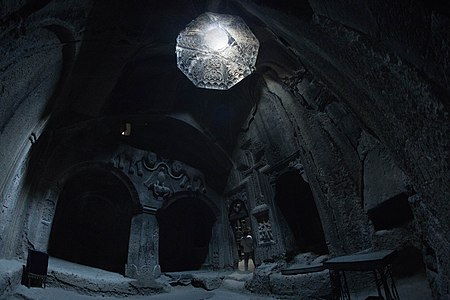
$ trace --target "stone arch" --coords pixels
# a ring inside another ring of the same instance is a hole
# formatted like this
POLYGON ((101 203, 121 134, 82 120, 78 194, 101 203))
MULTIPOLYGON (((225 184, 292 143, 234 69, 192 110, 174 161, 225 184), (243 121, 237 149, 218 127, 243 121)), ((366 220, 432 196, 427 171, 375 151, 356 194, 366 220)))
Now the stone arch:
POLYGON ((216 205, 207 197, 201 194, 193 192, 180 192, 168 199, 158 211, 157 216, 160 231, 159 236, 159 261, 162 271, 169 272, 192 270, 197 270, 213 264, 211 255, 212 251, 211 247, 214 235, 217 235, 217 229, 216 222, 220 217, 220 211, 216 205))
POLYGON ((197 198, 207 205, 209 209, 213 212, 215 218, 218 219, 220 218, 220 210, 218 206, 208 197, 205 195, 198 192, 192 191, 184 191, 176 193, 165 201, 161 207, 160 210, 162 210, 166 209, 175 202, 181 200, 179 199, 192 198, 197 198))
POLYGON ((10 50, 2 55, 2 71, 0 75, 0 137, 2 143, 0 150, 0 157, 2 157, 2 172, 0 172, 0 192, 11 203, 5 203, 0 218, 7 223, 0 229, 2 240, 0 247, 0 252, 7 256, 16 256, 16 249, 20 248, 24 251, 26 246, 17 236, 28 216, 22 213, 24 208, 28 206, 27 201, 35 195, 28 187, 35 186, 36 180, 40 176, 33 177, 36 163, 43 161, 37 158, 38 154, 35 147, 45 131, 49 118, 48 110, 52 108, 50 98, 55 96, 62 80, 61 71, 64 67, 64 48, 56 34, 44 27, 33 26, 26 21, 15 26, 5 27, 4 35, 2 31, 2 43, 10 50))
POLYGON ((298 172, 292 171, 288 171, 278 176, 275 185, 275 202, 280 212, 287 224, 293 237, 293 243, 287 242, 287 247, 291 250, 303 252, 312 251, 319 254, 323 254, 328 252, 323 229, 322 224, 311 189, 309 185, 298 172))
POLYGON ((127 261, 131 219, 133 214, 141 207, 134 187, 127 176, 120 171, 107 164, 101 163, 84 163, 72 168, 58 183, 61 188, 59 193, 51 230, 48 248, 48 253, 52 256, 74 262, 124 274, 127 261))

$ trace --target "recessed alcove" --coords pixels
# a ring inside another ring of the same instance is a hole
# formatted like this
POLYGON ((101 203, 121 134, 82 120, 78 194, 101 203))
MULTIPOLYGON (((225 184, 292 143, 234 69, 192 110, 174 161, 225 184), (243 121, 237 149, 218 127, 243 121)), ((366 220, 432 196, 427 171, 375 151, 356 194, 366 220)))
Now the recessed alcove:
POLYGON ((409 195, 406 193, 401 193, 385 201, 374 208, 367 211, 369 217, 373 224, 375 231, 392 229, 403 225, 413 220, 414 217, 410 206, 408 202, 409 195))
POLYGON ((311 251, 320 254, 328 253, 321 221, 317 209, 312 192, 308 183, 304 181, 301 175, 295 172, 288 172, 280 175, 276 182, 276 190, 275 201, 289 228, 295 240, 296 251, 304 252, 311 251))
POLYGON ((201 269, 204 265, 209 253, 209 246, 212 235, 212 229, 216 218, 214 213, 208 205, 203 201, 194 196, 188 196, 177 199, 167 206, 159 210, 157 216, 159 224, 159 260, 162 272, 172 272, 201 269))
POLYGON ((130 226, 132 214, 132 203, 131 196, 125 184, 116 176, 106 170, 96 169, 81 172, 71 177, 65 184, 59 197, 56 209, 50 237, 48 253, 52 256, 73 262, 123 274, 124 274, 127 261, 130 226))
POLYGON ((250 233, 252 232, 250 216, 249 215, 248 210, 244 201, 240 199, 235 199, 230 205, 228 209, 229 211, 228 216, 230 224, 234 237, 234 241, 238 254, 239 262, 243 256, 243 253, 240 244, 241 239, 245 233, 250 233))

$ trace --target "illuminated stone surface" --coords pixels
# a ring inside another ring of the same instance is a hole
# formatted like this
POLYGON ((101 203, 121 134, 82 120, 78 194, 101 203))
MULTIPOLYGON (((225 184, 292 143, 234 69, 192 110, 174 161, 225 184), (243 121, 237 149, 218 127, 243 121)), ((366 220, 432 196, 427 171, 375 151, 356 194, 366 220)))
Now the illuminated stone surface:
POLYGON ((212 13, 208 12, 201 15, 194 20, 178 35, 176 49, 178 67, 196 86, 201 88, 225 90, 230 88, 254 71, 259 47, 259 42, 241 18, 235 16, 212 13))

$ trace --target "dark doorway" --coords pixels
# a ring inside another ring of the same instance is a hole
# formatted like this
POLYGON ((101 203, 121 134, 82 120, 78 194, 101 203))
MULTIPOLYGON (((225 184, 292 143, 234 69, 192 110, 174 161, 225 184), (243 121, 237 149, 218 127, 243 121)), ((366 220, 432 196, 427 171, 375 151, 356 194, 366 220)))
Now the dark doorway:
POLYGON ((108 171, 99 169, 81 172, 67 181, 59 197, 51 232, 48 251, 50 255, 56 257, 77 263, 124 274, 127 261, 129 237, 132 212, 132 202, 130 193, 124 183, 117 177, 108 171))
POLYGON ((209 245, 212 234, 212 228, 215 221, 215 217, 212 211, 205 202, 195 197, 185 197, 177 200, 164 209, 160 209, 157 215, 160 228, 159 243, 159 259, 162 272, 171 272, 191 270, 199 270, 205 262, 209 252, 209 245))
POLYGON ((300 174, 293 172, 289 172, 282 175, 277 179, 276 186, 276 193, 275 200, 295 239, 297 251, 305 252, 312 251, 318 254, 328 253, 322 226, 313 195, 308 183, 304 181, 300 174))
POLYGON ((252 233, 250 218, 245 204, 242 200, 238 199, 232 202, 229 208, 229 218, 230 224, 232 228, 234 236, 234 242, 238 252, 238 259, 242 260, 244 255, 240 243, 242 238, 245 233, 252 233))

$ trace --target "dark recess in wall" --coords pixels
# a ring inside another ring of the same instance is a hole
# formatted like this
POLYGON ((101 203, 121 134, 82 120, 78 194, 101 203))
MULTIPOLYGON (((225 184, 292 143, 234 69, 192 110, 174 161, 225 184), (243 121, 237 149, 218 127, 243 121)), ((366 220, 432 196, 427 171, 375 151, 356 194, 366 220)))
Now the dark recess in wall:
POLYGON ((293 234, 299 251, 304 252, 312 251, 319 254, 328 253, 321 221, 320 219, 312 192, 308 183, 304 181, 300 174, 293 172, 289 172, 282 175, 277 179, 275 201, 293 234))
POLYGON ((202 268, 209 253, 209 245, 212 235, 212 228, 215 221, 215 217, 212 211, 199 199, 186 197, 178 200, 166 208, 158 211, 157 215, 159 226, 159 261, 163 272, 174 272, 192 270, 198 270, 202 268))
POLYGON ((385 230, 394 228, 399 227, 408 222, 413 220, 413 215, 412 211, 408 202, 409 195, 405 193, 402 193, 380 204, 374 208, 367 211, 369 217, 373 224, 375 231, 381 230, 385 230))
POLYGON ((129 235, 132 213, 132 204, 131 197, 127 189, 119 179, 107 172, 98 170, 83 172, 72 177, 65 185, 58 200, 50 237, 48 253, 52 256, 73 262, 123 274, 125 274, 125 266, 128 256, 129 235))

